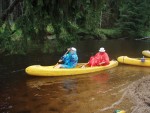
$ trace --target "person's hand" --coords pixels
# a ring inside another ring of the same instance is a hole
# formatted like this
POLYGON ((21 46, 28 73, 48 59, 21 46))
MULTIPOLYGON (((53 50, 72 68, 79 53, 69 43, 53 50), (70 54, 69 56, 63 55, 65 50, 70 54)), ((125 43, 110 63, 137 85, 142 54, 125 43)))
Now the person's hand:
POLYGON ((57 61, 60 63, 63 61, 61 60, 57 61))
POLYGON ((85 65, 84 65, 80 68, 85 68, 85 65))
POLYGON ((105 63, 106 62, 103 62, 99 63, 99 65, 101 65, 105 63))
POLYGON ((72 48, 67 48, 68 51, 72 50, 70 49, 72 48))

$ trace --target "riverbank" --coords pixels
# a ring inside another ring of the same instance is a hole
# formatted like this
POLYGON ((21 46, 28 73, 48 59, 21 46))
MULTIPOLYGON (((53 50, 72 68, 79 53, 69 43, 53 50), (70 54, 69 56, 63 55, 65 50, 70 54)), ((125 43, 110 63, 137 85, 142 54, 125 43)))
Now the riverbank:
POLYGON ((141 79, 137 81, 136 81, 128 87, 127 92, 128 92, 127 94, 132 101, 134 105, 133 109, 131 113, 150 113, 150 86, 149 88, 150 84, 150 75, 146 77, 144 77, 141 79))

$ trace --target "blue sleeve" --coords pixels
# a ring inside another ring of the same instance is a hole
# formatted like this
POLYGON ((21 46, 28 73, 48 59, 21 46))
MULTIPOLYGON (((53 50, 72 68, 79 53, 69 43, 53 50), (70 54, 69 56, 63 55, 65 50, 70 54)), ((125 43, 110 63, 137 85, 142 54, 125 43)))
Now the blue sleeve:
POLYGON ((67 54, 63 56, 62 59, 64 62, 64 64, 67 64, 69 61, 69 54, 67 54))

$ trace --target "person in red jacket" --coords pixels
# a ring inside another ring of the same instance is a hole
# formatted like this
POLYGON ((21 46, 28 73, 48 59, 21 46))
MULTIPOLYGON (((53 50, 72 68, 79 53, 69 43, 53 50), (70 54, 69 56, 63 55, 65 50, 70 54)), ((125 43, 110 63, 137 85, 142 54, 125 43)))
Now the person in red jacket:
POLYGON ((83 67, 87 66, 86 65, 91 67, 94 66, 103 66, 108 65, 110 61, 109 62, 109 57, 107 53, 106 53, 104 48, 102 46, 99 50, 98 54, 97 52, 95 56, 91 56, 89 62, 85 65, 81 66, 83 67))

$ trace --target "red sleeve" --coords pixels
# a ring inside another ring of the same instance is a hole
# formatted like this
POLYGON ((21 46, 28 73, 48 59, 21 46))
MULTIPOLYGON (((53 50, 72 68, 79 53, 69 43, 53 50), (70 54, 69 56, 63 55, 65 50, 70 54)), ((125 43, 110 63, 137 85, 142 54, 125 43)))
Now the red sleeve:
POLYGON ((108 54, 106 53, 103 54, 103 60, 101 61, 106 63, 103 65, 108 65, 110 61, 109 58, 108 54))
POLYGON ((100 57, 99 51, 98 53, 96 53, 94 57, 97 59, 101 58, 100 57))

